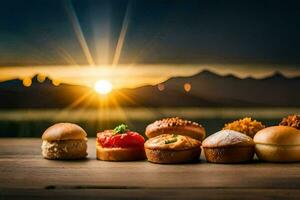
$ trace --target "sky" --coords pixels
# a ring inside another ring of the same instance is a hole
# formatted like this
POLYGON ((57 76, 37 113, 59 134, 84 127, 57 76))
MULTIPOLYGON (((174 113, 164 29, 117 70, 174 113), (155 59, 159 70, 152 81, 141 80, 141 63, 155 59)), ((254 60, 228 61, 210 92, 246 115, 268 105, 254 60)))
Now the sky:
POLYGON ((288 0, 284 1, 274 0, 246 1, 186 0, 163 0, 159 1, 141 0, 42 0, 2 0, 0 10, 0 80, 6 80, 16 77, 24 78, 38 73, 42 73, 59 80, 77 84, 92 85, 97 79, 109 79, 117 87, 134 87, 140 85, 157 83, 171 76, 188 76, 207 68, 221 74, 232 73, 242 77, 249 76, 263 77, 279 70, 289 76, 300 75, 300 2, 288 0))

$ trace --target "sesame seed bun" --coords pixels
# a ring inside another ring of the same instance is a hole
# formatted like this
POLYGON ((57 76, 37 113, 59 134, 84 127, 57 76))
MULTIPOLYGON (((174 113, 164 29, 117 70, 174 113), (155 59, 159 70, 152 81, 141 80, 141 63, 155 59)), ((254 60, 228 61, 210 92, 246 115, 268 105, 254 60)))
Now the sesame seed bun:
POLYGON ((167 118, 155 121, 154 123, 150 124, 146 127, 145 135, 149 138, 151 138, 164 134, 173 134, 189 136, 189 137, 202 141, 204 138, 206 134, 204 127, 197 123, 182 119, 180 118, 177 117, 173 118, 167 118))

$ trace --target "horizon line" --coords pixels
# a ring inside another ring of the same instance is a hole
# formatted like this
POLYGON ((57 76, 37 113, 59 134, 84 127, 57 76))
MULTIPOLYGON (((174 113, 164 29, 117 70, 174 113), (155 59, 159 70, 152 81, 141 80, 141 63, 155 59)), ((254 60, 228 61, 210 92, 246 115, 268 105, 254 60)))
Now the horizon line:
MULTIPOLYGON (((135 87, 132 88, 138 88, 138 87, 150 85, 153 86, 165 83, 167 81, 173 78, 190 78, 195 76, 200 75, 203 73, 210 73, 217 76, 225 78, 229 76, 232 76, 240 80, 251 79, 258 80, 262 80, 266 78, 271 78, 277 75, 279 75, 286 79, 289 79, 300 78, 300 75, 297 75, 293 77, 289 77, 280 71, 275 71, 263 77, 257 78, 250 75, 245 77, 239 77, 232 73, 223 74, 223 75, 217 72, 208 69, 205 69, 201 70, 196 73, 189 76, 173 76, 159 83, 153 84, 146 84, 135 87)), ((55 84, 58 82, 60 83, 58 84, 63 84, 75 86, 82 86, 91 87, 81 84, 73 84, 65 82, 61 82, 51 76, 44 74, 39 73, 35 73, 34 75, 30 77, 31 80, 36 77, 37 81, 42 84, 45 83, 45 80, 50 80, 54 86, 59 86, 55 84), (39 79, 39 75, 43 76, 43 80, 41 82, 39 79)), ((2 81, 0 79, 0 84, 7 81, 16 80, 16 79, 21 81, 25 79, 23 79, 15 77, 15 78, 10 79, 2 81)), ((121 88, 116 88, 119 89, 124 89, 128 87, 123 87, 121 88)))

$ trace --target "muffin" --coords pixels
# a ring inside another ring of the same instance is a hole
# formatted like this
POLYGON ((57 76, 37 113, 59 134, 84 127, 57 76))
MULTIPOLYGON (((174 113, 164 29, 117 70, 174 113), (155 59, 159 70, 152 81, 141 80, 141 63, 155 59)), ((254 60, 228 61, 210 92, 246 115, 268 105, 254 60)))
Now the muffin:
POLYGON ((252 139, 248 136, 242 133, 236 131, 230 130, 222 130, 212 135, 211 135, 204 140, 202 145, 207 162, 218 163, 235 163, 246 162, 252 160, 254 153, 254 143, 252 139))
POLYGON ((200 156, 201 150, 201 142, 188 136, 179 135, 173 134, 164 134, 151 138, 145 142, 145 150, 148 161, 155 163, 167 164, 178 163, 184 163, 198 160, 200 156))
POLYGON ((177 117, 172 117, 174 118, 167 118, 159 120, 156 121, 146 127, 145 135, 149 138, 155 137, 162 134, 172 134, 189 136, 189 137, 202 141, 205 137, 205 130, 202 125, 198 124, 198 123, 182 119, 177 117))

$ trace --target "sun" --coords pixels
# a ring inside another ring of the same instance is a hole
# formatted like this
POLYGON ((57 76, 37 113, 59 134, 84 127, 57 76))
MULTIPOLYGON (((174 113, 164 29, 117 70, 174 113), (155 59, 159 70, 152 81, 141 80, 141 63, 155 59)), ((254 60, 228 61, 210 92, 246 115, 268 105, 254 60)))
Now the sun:
POLYGON ((104 94, 103 95, 107 94, 111 92, 113 87, 111 82, 107 80, 97 80, 99 81, 95 82, 94 87, 95 91, 100 94, 104 94))

